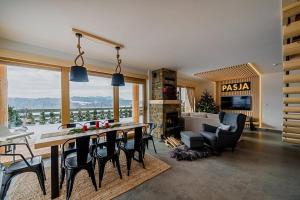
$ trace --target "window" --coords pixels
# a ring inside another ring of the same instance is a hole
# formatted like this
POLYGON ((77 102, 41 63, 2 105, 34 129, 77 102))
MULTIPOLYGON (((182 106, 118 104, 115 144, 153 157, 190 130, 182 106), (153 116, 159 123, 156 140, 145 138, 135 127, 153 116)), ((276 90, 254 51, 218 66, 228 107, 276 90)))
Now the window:
POLYGON ((133 94, 133 84, 131 83, 127 83, 126 81, 125 86, 119 87, 119 110, 120 122, 132 122, 133 120, 132 108, 133 94))
MULTIPOLYGON (((188 96, 188 90, 194 90, 191 88, 179 87, 177 88, 178 98, 181 102, 181 112, 191 112, 193 111, 193 107, 194 107, 191 103, 188 96)), ((193 105, 194 103, 194 95, 192 91, 192 95, 191 100, 193 105)))
POLYGON ((9 66, 7 68, 8 92, 8 120, 10 128, 15 128, 24 125, 28 127, 31 132, 40 133, 47 131, 56 130, 60 125, 61 91, 60 80, 60 71, 55 71, 42 69, 21 67, 9 66))
POLYGON ((113 88, 111 85, 111 79, 99 76, 89 75, 89 82, 70 82, 70 122, 81 122, 99 119, 102 120, 109 119, 113 119, 113 88))

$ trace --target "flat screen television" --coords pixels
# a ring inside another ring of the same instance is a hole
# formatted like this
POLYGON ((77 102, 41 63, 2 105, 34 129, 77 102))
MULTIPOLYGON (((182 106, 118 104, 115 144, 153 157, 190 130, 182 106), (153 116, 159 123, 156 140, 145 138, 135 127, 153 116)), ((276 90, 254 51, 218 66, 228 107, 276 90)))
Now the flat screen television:
POLYGON ((252 108, 252 100, 251 96, 225 96, 221 97, 221 109, 224 110, 251 110, 252 108))

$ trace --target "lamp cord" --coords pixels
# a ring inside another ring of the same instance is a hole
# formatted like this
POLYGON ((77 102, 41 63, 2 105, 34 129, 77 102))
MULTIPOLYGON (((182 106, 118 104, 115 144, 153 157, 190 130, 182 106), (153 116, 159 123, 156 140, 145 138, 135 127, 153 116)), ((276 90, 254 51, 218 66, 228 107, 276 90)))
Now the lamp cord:
POLYGON ((120 47, 117 46, 116 48, 117 52, 117 57, 116 55, 117 59, 117 66, 115 70, 115 73, 121 73, 121 65, 122 59, 121 61, 119 53, 120 47))
POLYGON ((81 67, 84 66, 84 60, 82 55, 84 54, 84 51, 81 51, 80 40, 80 39, 82 36, 81 34, 77 33, 76 34, 77 38, 78 36, 78 42, 77 46, 78 50, 78 55, 75 59, 74 61, 76 66, 81 66, 81 67), (80 57, 81 61, 81 65, 78 65, 77 62, 77 61, 80 57))

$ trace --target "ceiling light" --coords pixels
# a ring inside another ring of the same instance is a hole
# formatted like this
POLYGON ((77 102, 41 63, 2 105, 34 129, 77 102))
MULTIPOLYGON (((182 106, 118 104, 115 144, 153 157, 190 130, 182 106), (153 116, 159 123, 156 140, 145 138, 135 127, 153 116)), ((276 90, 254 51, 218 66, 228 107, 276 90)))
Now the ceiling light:
POLYGON ((117 66, 115 70, 115 72, 112 76, 112 80, 111 85, 114 86, 125 86, 124 77, 122 73, 121 75, 121 61, 119 53, 120 47, 117 46, 116 48, 117 52, 117 66))
POLYGON ((78 33, 75 34, 78 39, 78 43, 77 46, 79 54, 78 55, 75 59, 74 64, 75 62, 75 66, 72 66, 70 72, 70 81, 77 82, 86 82, 90 81, 88 79, 87 69, 84 66, 84 60, 82 55, 84 54, 83 50, 81 53, 80 39, 82 36, 82 34, 78 33), (80 57, 81 61, 81 65, 79 65, 78 66, 77 61, 80 57))

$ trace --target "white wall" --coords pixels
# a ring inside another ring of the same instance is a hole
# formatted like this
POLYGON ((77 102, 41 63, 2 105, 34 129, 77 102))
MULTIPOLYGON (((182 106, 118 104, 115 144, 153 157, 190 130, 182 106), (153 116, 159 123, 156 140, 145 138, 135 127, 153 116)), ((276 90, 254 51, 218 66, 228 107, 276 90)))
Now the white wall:
POLYGON ((262 79, 262 127, 271 129, 282 130, 283 114, 282 110, 283 108, 283 95, 282 91, 283 85, 282 79, 283 73, 281 72, 279 73, 273 73, 263 74, 262 79))

